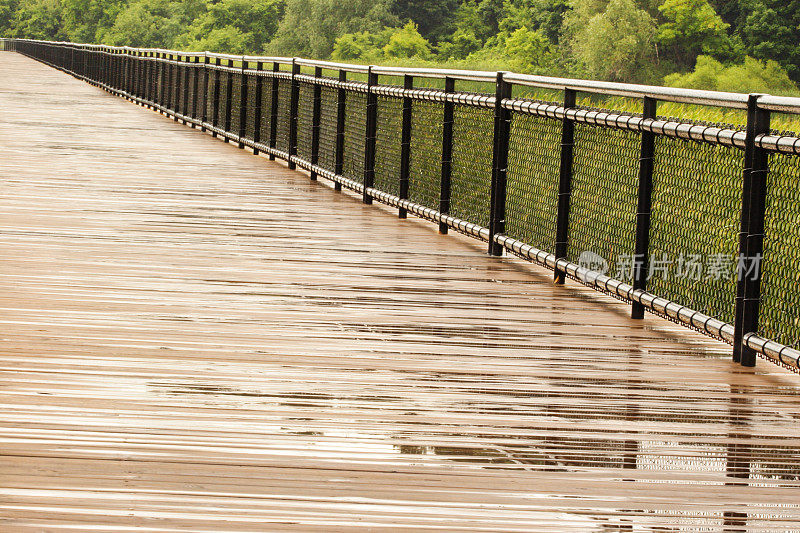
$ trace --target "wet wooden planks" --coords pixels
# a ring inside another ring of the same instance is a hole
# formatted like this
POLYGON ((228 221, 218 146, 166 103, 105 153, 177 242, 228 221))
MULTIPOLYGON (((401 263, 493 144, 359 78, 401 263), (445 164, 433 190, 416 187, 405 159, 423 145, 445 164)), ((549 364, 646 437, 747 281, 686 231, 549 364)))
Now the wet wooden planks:
POLYGON ((133 105, 19 55, 0 52, 0 283, 0 531, 344 531, 348 530, 559 531, 687 529, 773 531, 799 528, 800 439, 797 377, 765 363, 746 371, 728 362, 728 348, 656 319, 630 321, 623 305, 579 287, 553 287, 546 272, 514 260, 486 257, 483 245, 458 236, 438 236, 433 225, 414 220, 398 221, 389 210, 361 205, 357 199, 133 105))

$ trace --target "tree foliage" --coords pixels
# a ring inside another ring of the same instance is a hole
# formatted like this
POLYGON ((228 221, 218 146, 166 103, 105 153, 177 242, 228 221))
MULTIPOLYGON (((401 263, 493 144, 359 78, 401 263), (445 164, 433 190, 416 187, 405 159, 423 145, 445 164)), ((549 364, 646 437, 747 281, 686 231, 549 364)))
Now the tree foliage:
POLYGON ((696 66, 693 71, 685 74, 674 73, 665 77, 665 84, 669 86, 730 92, 783 94, 788 95, 800 95, 799 91, 786 72, 777 62, 769 60, 764 62, 747 56, 741 64, 724 65, 711 57, 702 55, 697 58, 696 66))
POLYGON ((699 54, 722 55, 729 52, 732 45, 727 33, 730 25, 724 22, 707 0, 666 0, 657 8, 667 20, 658 27, 658 41, 666 47, 670 47, 672 53, 680 66, 689 66, 699 54))
POLYGON ((794 93, 800 73, 800 0, 160 0, 0 0, 0 35, 109 44, 293 56, 350 61, 453 66, 459 68, 480 68, 644 83, 664 83, 739 91, 769 86, 771 92, 794 93))
POLYGON ((331 56, 336 38, 348 33, 380 31, 384 26, 396 26, 400 20, 391 12, 391 0, 286 0, 285 14, 278 27, 274 38, 267 48, 270 53, 286 56, 304 56, 314 58, 326 58, 331 56))
POLYGON ((583 10, 575 10, 569 15, 581 18, 570 21, 573 31, 570 42, 574 56, 590 76, 616 81, 646 81, 647 66, 653 63, 655 56, 653 37, 656 26, 652 17, 631 0, 610 0, 603 10, 592 15, 599 7, 597 2, 589 0, 583 10))

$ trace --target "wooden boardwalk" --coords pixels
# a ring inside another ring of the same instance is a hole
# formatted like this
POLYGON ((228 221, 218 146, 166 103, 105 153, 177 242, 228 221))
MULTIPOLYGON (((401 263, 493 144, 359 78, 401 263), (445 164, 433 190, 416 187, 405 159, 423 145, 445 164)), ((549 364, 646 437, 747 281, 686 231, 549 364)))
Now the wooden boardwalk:
POLYGON ((729 363, 728 348, 660 320, 629 321, 626 306, 577 286, 553 287, 548 272, 515 260, 486 257, 483 245, 459 236, 439 236, 433 223, 399 221, 390 210, 362 205, 356 198, 129 103, 19 55, 0 52, 0 404, 0 531, 341 531, 354 529, 427 531, 771 531, 800 530, 800 379, 763 361, 753 371, 729 363))

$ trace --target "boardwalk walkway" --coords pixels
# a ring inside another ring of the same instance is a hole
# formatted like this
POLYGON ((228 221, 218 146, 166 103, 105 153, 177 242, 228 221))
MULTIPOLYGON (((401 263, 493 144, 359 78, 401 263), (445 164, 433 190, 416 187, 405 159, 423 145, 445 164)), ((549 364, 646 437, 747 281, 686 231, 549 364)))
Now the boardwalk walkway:
POLYGON ((0 453, 0 531, 336 531, 369 526, 372 530, 525 531, 648 531, 659 526, 731 531, 800 529, 800 389, 797 377, 767 363, 749 371, 729 362, 727 348, 656 319, 630 321, 624 306, 581 288, 552 286, 549 273, 514 260, 489 258, 478 243, 456 236, 438 236, 433 225, 414 220, 400 221, 387 209, 365 206, 353 197, 129 103, 19 55, 0 52, 0 453))

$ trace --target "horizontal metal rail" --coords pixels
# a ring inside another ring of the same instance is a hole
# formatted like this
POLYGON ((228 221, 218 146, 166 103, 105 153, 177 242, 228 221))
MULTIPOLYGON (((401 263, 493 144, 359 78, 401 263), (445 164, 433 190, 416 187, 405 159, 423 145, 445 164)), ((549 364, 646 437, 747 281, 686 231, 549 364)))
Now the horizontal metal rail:
MULTIPOLYGON (((748 96, 745 94, 620 83, 509 73, 504 73, 506 81, 518 85, 557 90, 571 89, 581 92, 637 98, 649 97, 664 101, 742 109, 747 107, 748 96)), ((373 66, 284 57, 231 55, 209 52, 185 51, 156 48, 138 48, 39 40, 17 39, 17 41, 74 47, 116 54, 131 52, 149 52, 190 57, 204 56, 228 60, 278 63, 289 65, 295 62, 303 66, 324 68, 357 73, 367 73, 370 69, 377 75, 400 76, 407 75, 439 79, 451 78, 461 80, 494 83, 497 72, 449 69, 373 66)), ((768 110, 800 114, 800 98, 763 95, 758 105, 768 110)))

